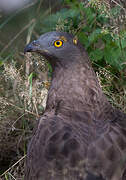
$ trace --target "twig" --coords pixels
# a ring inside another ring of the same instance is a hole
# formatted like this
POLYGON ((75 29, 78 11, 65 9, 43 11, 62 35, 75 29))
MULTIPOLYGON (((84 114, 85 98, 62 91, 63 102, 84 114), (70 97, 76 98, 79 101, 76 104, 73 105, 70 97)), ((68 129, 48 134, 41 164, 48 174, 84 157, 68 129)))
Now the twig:
POLYGON ((41 0, 37 9, 37 13, 39 13, 41 5, 43 2, 43 0, 41 0))
POLYGON ((24 111, 35 116, 39 118, 39 117, 41 117, 36 114, 32 112, 25 109, 19 107, 10 102, 9 102, 7 98, 3 97, 8 103, 10 105, 22 111, 24 111))
POLYGON ((35 22, 35 18, 33 18, 30 22, 30 23, 26 25, 22 30, 21 28, 21 31, 17 34, 16 35, 6 46, 2 49, 1 54, 15 41, 19 35, 23 33, 23 31, 25 31, 31 24, 35 22))
POLYGON ((8 172, 9 175, 15 180, 16 180, 14 176, 10 173, 8 172))
POLYGON ((110 1, 114 3, 123 9, 125 12, 126 9, 117 2, 114 0, 112 0, 110 1))
POLYGON ((23 117, 26 113, 22 114, 21 116, 18 116, 20 117, 16 119, 12 125, 12 129, 13 127, 15 129, 14 125, 15 125, 17 121, 23 117))
POLYGON ((1 178, 3 176, 13 168, 21 161, 27 156, 25 155, 20 159, 8 169, 0 176, 1 178))
POLYGON ((0 25, 0 29, 1 29, 12 19, 19 13, 24 10, 34 5, 37 1, 35 2, 33 2, 18 10, 11 16, 8 17, 7 20, 0 25))

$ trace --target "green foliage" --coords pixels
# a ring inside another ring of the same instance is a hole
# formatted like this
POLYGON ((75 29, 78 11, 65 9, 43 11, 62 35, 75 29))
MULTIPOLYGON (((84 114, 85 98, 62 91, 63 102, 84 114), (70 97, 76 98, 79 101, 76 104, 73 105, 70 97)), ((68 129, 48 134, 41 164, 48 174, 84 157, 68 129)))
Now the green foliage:
POLYGON ((78 36, 79 39, 86 49, 92 61, 96 62, 100 65, 102 61, 103 66, 108 64, 112 67, 117 71, 121 71, 125 68, 126 54, 126 30, 125 26, 121 27, 117 21, 118 20, 121 13, 121 7, 119 6, 115 6, 111 8, 106 5, 104 1, 94 0, 90 0, 87 4, 76 0, 65 0, 65 5, 66 5, 70 8, 65 8, 50 16, 44 21, 45 26, 44 27, 43 31, 58 30, 64 31, 71 32, 78 36), (47 29, 49 23, 50 27, 48 28, 47 29))
POLYGON ((73 29, 75 25, 75 21, 78 24, 80 21, 77 22, 78 19, 77 18, 79 14, 79 11, 76 9, 69 9, 63 8, 65 9, 62 9, 58 12, 55 14, 53 14, 49 16, 42 22, 42 26, 40 25, 42 27, 41 32, 42 33, 43 31, 43 33, 48 31, 55 30, 56 28, 56 26, 62 30, 67 31, 69 31, 70 27, 70 23, 73 29))

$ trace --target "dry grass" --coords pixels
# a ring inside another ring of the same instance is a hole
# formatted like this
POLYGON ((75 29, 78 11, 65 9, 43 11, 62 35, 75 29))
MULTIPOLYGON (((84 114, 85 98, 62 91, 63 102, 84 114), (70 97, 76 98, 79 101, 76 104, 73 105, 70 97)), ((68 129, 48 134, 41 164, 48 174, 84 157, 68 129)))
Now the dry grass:
POLYGON ((30 137, 34 126, 36 121, 43 112, 45 108, 48 89, 49 87, 49 79, 47 75, 48 70, 47 63, 43 59, 36 55, 31 57, 29 53, 26 57, 24 57, 27 67, 20 66, 20 68, 17 68, 15 62, 7 63, 4 64, 4 69, 0 81, 1 86, 0 87, 1 94, 0 95, 0 124, 1 122, 0 131, 0 167, 3 167, 0 170, 2 173, 4 170, 4 166, 7 167, 7 163, 10 167, 10 168, 7 172, 2 175, 1 179, 7 179, 11 176, 12 179, 17 179, 17 180, 21 179, 23 173, 24 159, 22 156, 25 157, 26 149, 26 144, 30 137), (15 164, 16 160, 18 163, 15 164))
POLYGON ((108 70, 107 71, 107 66, 106 68, 100 67, 98 71, 99 72, 96 72, 97 77, 104 93, 107 97, 109 101, 113 106, 118 108, 125 112, 126 112, 126 88, 125 84, 121 84, 120 86, 120 78, 108 70))

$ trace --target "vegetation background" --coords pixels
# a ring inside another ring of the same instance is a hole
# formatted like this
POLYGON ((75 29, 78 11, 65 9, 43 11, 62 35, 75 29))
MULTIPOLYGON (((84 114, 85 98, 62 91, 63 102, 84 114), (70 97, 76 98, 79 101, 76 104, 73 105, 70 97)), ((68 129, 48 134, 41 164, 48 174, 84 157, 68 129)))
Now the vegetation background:
POLYGON ((24 171, 24 163, 26 155, 27 144, 32 134, 33 128, 41 115, 42 115, 46 105, 46 99, 51 79, 51 74, 52 70, 50 65, 41 57, 35 54, 29 54, 24 56, 23 50, 26 44, 33 40, 38 38, 40 34, 53 30, 66 31, 72 33, 81 41, 88 53, 97 76, 104 92, 108 97, 109 101, 115 106, 126 112, 126 0, 50 0, 46 1, 42 0, 35 0, 21 9, 7 14, 0 12, 0 176, 1 180, 22 180, 24 171))

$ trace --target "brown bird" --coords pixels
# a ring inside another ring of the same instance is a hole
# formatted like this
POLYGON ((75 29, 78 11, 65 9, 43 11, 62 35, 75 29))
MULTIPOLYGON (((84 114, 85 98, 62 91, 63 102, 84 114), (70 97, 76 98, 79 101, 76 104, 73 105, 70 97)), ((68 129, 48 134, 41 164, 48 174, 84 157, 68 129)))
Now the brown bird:
POLYGON ((96 76, 92 68, 87 54, 81 44, 70 34, 63 32, 50 32, 43 35, 37 40, 26 46, 24 52, 38 52, 47 59, 52 66, 53 70, 51 86, 48 93, 47 104, 45 112, 39 121, 28 148, 25 172, 25 180, 126 180, 126 114, 125 114, 117 109, 112 107, 103 93, 96 76))

